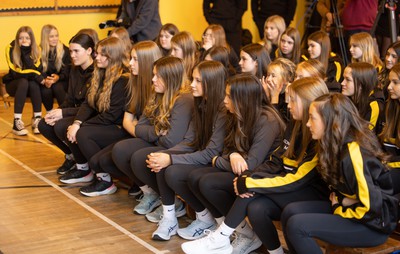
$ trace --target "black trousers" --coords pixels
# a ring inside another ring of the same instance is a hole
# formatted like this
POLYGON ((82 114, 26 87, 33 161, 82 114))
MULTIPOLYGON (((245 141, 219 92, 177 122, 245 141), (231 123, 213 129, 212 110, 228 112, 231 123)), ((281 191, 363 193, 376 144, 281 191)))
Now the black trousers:
POLYGON ((72 124, 74 120, 74 116, 70 116, 72 117, 66 117, 61 119, 56 122, 54 126, 48 125, 42 117, 41 121, 39 123, 38 127, 40 131, 41 134, 55 145, 66 154, 71 154, 71 151, 68 145, 66 144, 65 139, 66 134, 68 126, 72 124))
POLYGON ((210 166, 211 167, 204 167, 204 165, 171 165, 166 169, 165 178, 168 185, 180 196, 197 212, 201 212, 206 208, 210 211, 213 216, 217 218, 222 216, 219 212, 202 194, 199 187, 199 181, 203 175, 209 172, 214 172, 215 168, 210 166))
POLYGON ((62 104, 65 98, 66 92, 66 88, 68 84, 68 83, 64 81, 60 81, 55 83, 49 88, 45 86, 41 85, 40 88, 42 100, 44 106, 47 111, 50 111, 53 107, 53 99, 56 98, 58 105, 62 104))
POLYGON ((305 201, 290 204, 284 209, 281 220, 285 238, 291 253, 307 254, 310 253, 323 253, 314 238, 339 246, 356 247, 371 247, 379 245, 387 241, 388 235, 371 229, 361 223, 332 214, 331 201, 305 201))
POLYGON ((41 85, 35 81, 30 80, 23 78, 13 80, 6 84, 6 90, 8 94, 14 97, 14 113, 21 114, 23 110, 27 96, 29 96, 31 99, 33 110, 35 112, 41 112, 41 105, 42 101, 41 97, 40 88, 41 85))
POLYGON ((139 186, 143 186, 145 185, 134 173, 131 167, 131 160, 135 152, 141 149, 149 147, 154 147, 154 144, 150 143, 139 138, 130 138, 117 142, 112 149, 112 157, 113 161, 119 170, 129 177, 130 180, 135 183, 139 186))
MULTIPOLYGON (((83 164, 89 162, 92 156, 94 155, 102 149, 109 145, 125 138, 129 135, 125 130, 116 125, 84 125, 77 131, 76 137, 77 143, 72 143, 67 141, 67 143, 74 156, 76 163, 83 164)), ((66 137, 66 132, 65 135, 65 140, 68 140, 66 137)))

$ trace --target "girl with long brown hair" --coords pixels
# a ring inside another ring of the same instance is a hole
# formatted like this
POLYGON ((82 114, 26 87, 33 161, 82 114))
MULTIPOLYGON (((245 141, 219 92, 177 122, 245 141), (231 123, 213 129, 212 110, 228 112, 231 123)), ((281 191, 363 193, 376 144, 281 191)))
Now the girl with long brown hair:
POLYGON ((74 121, 68 128, 66 135, 66 139, 76 161, 76 168, 69 171, 60 177, 59 180, 64 183, 90 182, 93 178, 93 173, 88 163, 92 156, 105 147, 127 136, 127 132, 120 128, 122 122, 126 97, 126 86, 128 79, 126 74, 127 66, 124 65, 126 56, 124 47, 120 39, 112 37, 101 40, 96 46, 96 64, 87 94, 86 99, 79 109, 74 121))
POLYGON ((134 159, 137 154, 143 151, 148 151, 141 160, 145 166, 144 160, 148 153, 168 149, 175 146, 182 141, 188 128, 192 113, 193 107, 193 97, 189 92, 188 88, 184 85, 185 75, 184 65, 182 59, 176 57, 169 56, 158 59, 153 66, 153 89, 151 94, 136 125, 132 126, 130 133, 137 138, 133 138, 121 141, 114 145, 112 152, 114 162, 123 173, 130 169, 131 173, 127 173, 140 188, 143 193, 143 197, 138 204, 134 207, 133 212, 140 215, 144 215, 149 213, 161 203, 155 186, 149 185, 141 180, 138 173, 143 165, 134 159))
MULTIPOLYGON (((131 51, 130 70, 129 80, 127 86, 127 99, 125 105, 125 110, 123 118, 122 126, 126 132, 130 134, 122 138, 125 139, 132 138, 135 134, 134 130, 143 111, 152 93, 151 80, 153 76, 153 65, 148 63, 153 63, 161 57, 161 53, 156 43, 151 41, 144 41, 134 44, 131 51)), ((113 147, 121 140, 117 140, 101 150, 91 157, 89 164, 90 168, 95 172, 99 180, 88 186, 81 188, 80 191, 83 195, 90 196, 95 196, 107 194, 112 194, 116 189, 112 182, 112 177, 116 177, 131 186, 128 192, 129 195, 136 196, 140 194, 140 190, 136 184, 134 184, 134 179, 129 161, 123 156, 129 151, 123 151, 119 154, 112 154, 113 147), (115 164, 112 157, 118 157, 115 164)))

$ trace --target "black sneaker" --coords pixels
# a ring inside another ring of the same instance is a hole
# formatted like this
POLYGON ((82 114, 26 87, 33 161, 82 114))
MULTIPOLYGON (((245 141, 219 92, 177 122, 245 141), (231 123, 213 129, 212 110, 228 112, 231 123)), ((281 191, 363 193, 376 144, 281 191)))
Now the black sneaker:
POLYGON ((93 183, 87 186, 80 188, 80 192, 82 195, 91 197, 103 195, 112 194, 116 192, 117 188, 111 180, 111 182, 105 181, 102 178, 98 177, 93 183))
POLYGON ((67 172, 74 168, 75 166, 76 168, 76 162, 74 160, 70 160, 66 159, 65 160, 61 166, 57 169, 57 174, 63 175, 67 172))
POLYGON ((75 168, 69 171, 63 175, 59 177, 59 181, 69 184, 75 183, 86 182, 90 182, 93 180, 94 176, 91 170, 79 170, 75 168))
POLYGON ((12 130, 13 134, 20 136, 27 135, 28 133, 28 132, 25 128, 23 121, 19 118, 14 118, 13 128, 12 130))

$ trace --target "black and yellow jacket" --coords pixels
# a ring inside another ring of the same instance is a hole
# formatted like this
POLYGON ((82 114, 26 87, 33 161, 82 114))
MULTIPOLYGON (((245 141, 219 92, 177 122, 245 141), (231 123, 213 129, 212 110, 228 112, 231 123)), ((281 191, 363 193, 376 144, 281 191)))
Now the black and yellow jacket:
POLYGON ((390 155, 389 161, 387 163, 388 166, 392 168, 395 168, 400 169, 400 149, 395 143, 395 139, 393 138, 389 138, 391 139, 385 139, 385 141, 383 143, 383 147, 385 152, 390 155))
MULTIPOLYGON (((326 79, 325 81, 330 92, 339 92, 340 94, 341 88, 341 83, 343 80, 343 76, 344 66, 343 61, 339 56, 332 52, 331 52, 328 60, 328 64, 326 72, 326 79)), ((305 55, 301 55, 301 61, 305 61, 309 59, 309 57, 305 55)))
MULTIPOLYGON (((253 173, 240 176, 237 181, 237 187, 240 194, 248 192, 253 192, 262 194, 283 193, 292 192, 311 185, 321 191, 321 195, 327 195, 327 187, 322 181, 316 167, 318 163, 318 158, 315 150, 316 146, 315 141, 311 141, 307 146, 306 153, 300 161, 288 158, 283 155, 289 146, 290 135, 292 130, 293 120, 287 128, 289 130, 285 132, 285 137, 281 145, 273 154, 270 159, 257 168, 253 173)), ((296 140, 297 139, 295 150, 298 154, 302 148, 301 144, 302 134, 298 133, 296 140)))
POLYGON ((14 63, 12 54, 15 43, 14 40, 11 44, 6 47, 6 60, 9 67, 9 73, 3 77, 3 83, 7 84, 13 80, 21 78, 25 78, 29 80, 33 80, 38 82, 38 84, 42 82, 44 78, 42 74, 42 67, 40 57, 35 63, 31 57, 31 47, 21 46, 21 60, 23 67, 21 68, 17 67, 14 63))
POLYGON ((340 162, 340 169, 345 182, 332 187, 338 198, 338 203, 332 207, 333 213, 342 217, 362 223, 371 228, 386 233, 390 233, 396 227, 398 218, 398 200, 391 195, 393 191, 391 178, 385 166, 374 156, 370 155, 367 151, 360 147, 357 142, 349 142, 344 145, 341 150, 340 162), (360 201, 350 206, 343 206, 341 202, 345 196, 360 201))
POLYGON ((370 122, 370 129, 378 133, 381 131, 382 127, 382 120, 385 101, 383 92, 380 90, 376 90, 372 92, 371 93, 369 97, 369 106, 370 104, 369 110, 361 115, 362 118, 370 122))

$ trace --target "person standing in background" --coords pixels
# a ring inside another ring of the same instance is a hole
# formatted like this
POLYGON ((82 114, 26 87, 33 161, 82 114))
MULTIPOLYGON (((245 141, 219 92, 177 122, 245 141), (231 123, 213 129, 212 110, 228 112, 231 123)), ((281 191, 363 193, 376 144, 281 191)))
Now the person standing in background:
POLYGON ((226 38, 229 44, 235 51, 238 56, 240 52, 241 43, 242 39, 242 17, 244 13, 247 9, 248 1, 246 0, 203 0, 203 12, 205 17, 208 24, 218 24, 222 26, 225 30, 226 38))
POLYGON ((297 4, 297 0, 251 0, 251 8, 253 16, 253 19, 258 29, 260 38, 264 38, 264 25, 267 18, 273 15, 278 15, 284 18, 286 26, 287 28, 293 19, 296 10, 297 4))
POLYGON ((159 4, 158 0, 121 0, 121 11, 117 18, 118 23, 125 26, 129 33, 131 39, 135 42, 147 40, 153 40, 157 37, 162 25, 159 13, 159 4))

